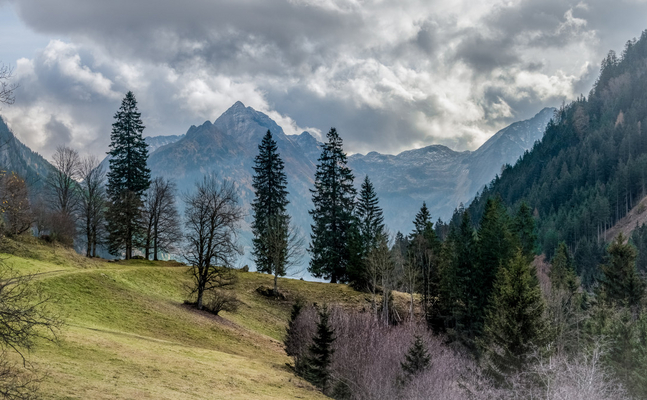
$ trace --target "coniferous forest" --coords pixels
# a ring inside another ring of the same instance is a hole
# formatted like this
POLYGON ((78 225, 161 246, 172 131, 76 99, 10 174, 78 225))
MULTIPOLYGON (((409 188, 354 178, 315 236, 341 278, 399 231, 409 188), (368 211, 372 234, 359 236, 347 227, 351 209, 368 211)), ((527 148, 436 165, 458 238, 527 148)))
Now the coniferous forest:
MULTIPOLYGON (((628 41, 620 55, 612 51, 602 60, 598 77, 589 93, 558 107, 540 139, 512 165, 508 165, 467 204, 457 204, 452 216, 443 222, 426 199, 409 218, 411 231, 390 231, 376 178, 352 170, 343 137, 333 126, 314 147, 320 152, 315 166, 292 172, 288 164, 301 156, 293 139, 274 128, 253 133, 255 158, 235 161, 250 178, 243 179, 228 167, 220 170, 200 167, 196 180, 152 173, 149 154, 154 152, 144 136, 146 120, 132 91, 127 92, 113 118, 109 148, 103 161, 63 145, 56 149, 45 174, 10 161, 19 156, 15 136, 0 144, 13 154, 1 159, 0 191, 0 398, 17 399, 72 396, 79 389, 88 397, 106 390, 107 398, 197 396, 201 398, 290 397, 360 399, 647 399, 647 226, 641 223, 647 195, 647 29, 638 39, 628 41), (94 371, 85 373, 89 363, 110 362, 111 381, 94 371), (310 172, 307 199, 302 199, 293 177, 310 172), (294 202, 307 202, 308 216, 294 214, 294 202), (128 374, 129 391, 118 392, 120 373, 128 374), (96 390, 76 380, 100 380, 101 388, 96 390), (170 383, 152 388, 145 383, 158 377, 170 383), (310 221, 305 233, 296 221, 310 221)), ((225 134, 214 127, 215 146, 195 125, 178 142, 198 155, 199 148, 225 147, 220 160, 242 153, 240 144, 225 146, 225 134)), ((18 87, 10 85, 11 71, 0 69, 0 104, 11 106, 18 87)), ((252 124, 238 113, 233 119, 237 127, 252 124)), ((155 153, 180 148, 163 143, 155 153)))

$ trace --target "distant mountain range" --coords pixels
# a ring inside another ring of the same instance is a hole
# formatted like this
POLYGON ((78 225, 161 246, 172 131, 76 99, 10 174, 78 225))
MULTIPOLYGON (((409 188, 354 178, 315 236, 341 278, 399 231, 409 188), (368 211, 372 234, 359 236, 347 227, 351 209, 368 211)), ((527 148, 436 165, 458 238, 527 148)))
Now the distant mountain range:
MULTIPOLYGON (((237 102, 213 122, 207 121, 199 126, 191 126, 185 135, 145 137, 149 147, 149 165, 154 176, 164 176, 174 180, 180 193, 188 193, 206 172, 212 172, 235 183, 247 214, 243 228, 242 243, 248 247, 252 241, 249 226, 251 214, 249 205, 253 198, 252 181, 252 168, 261 138, 268 129, 272 132, 284 161, 289 183, 289 211, 295 223, 307 238, 310 231, 311 190, 322 144, 310 133, 304 132, 299 135, 286 135, 281 127, 265 114, 237 102)), ((412 228, 412 220, 425 200, 434 219, 440 218, 447 220, 459 203, 466 203, 499 173, 503 165, 512 164, 542 136, 548 122, 554 114, 555 109, 545 108, 529 120, 514 123, 495 134, 476 151, 457 152, 441 145, 433 145, 392 155, 371 152, 365 155, 355 154, 349 157, 349 166, 353 169, 357 186, 367 174, 373 182, 385 213, 386 223, 392 233, 399 231, 407 234, 412 228)), ((48 162, 19 142, 2 122, 0 126, 0 139, 10 144, 0 151, 0 164, 34 179, 42 179, 51 167, 48 162)), ((108 169, 108 158, 101 161, 108 169)))
MULTIPOLYGON (((349 164, 355 173, 357 186, 366 174, 373 181, 385 212, 386 223, 392 231, 409 232, 412 228, 412 219, 425 200, 434 218, 448 219, 460 202, 466 203, 499 173, 503 165, 512 164, 541 137, 548 122, 554 114, 554 108, 545 108, 529 120, 514 123, 495 134, 476 151, 457 152, 441 145, 433 145, 392 155, 388 155, 372 152, 365 155, 355 154, 349 157, 349 164)), ((206 172, 214 172, 235 182, 247 208, 253 197, 251 182, 253 161, 263 134, 269 129, 277 140, 280 154, 285 161, 288 176, 291 204, 289 209, 295 222, 305 233, 309 233, 310 218, 307 212, 311 207, 311 196, 309 189, 313 187, 313 178, 322 144, 307 132, 297 135, 286 135, 280 126, 264 114, 237 102, 215 121, 189 128, 186 135, 173 137, 178 140, 162 146, 150 154, 149 165, 153 174, 174 178, 180 189, 186 191, 206 172)))

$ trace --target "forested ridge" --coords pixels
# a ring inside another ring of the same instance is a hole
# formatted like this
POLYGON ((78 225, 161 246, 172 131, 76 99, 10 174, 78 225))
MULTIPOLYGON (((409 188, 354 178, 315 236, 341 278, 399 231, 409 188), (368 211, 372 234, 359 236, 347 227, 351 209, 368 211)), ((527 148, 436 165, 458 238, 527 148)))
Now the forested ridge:
MULTIPOLYGON (((628 213, 647 193, 647 78, 647 30, 636 40, 629 40, 620 57, 612 50, 602 62, 599 77, 589 94, 561 107, 547 127, 544 137, 513 166, 507 166, 467 208, 475 224, 480 220, 487 199, 498 195, 509 208, 516 209, 523 200, 533 209, 538 225, 539 246, 538 251, 552 257, 558 242, 563 240, 574 254, 578 274, 582 276, 584 285, 590 285, 598 274, 597 267, 601 261, 605 244, 613 238, 605 237, 605 231, 628 213)), ((647 265, 641 264, 639 268, 644 271, 647 265)))

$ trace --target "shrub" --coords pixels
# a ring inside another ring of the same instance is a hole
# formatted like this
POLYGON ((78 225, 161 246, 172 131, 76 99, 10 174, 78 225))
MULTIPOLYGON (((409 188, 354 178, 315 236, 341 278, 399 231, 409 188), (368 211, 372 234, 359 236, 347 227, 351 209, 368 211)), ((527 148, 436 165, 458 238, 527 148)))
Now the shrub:
POLYGON ((221 311, 230 312, 236 312, 239 306, 239 302, 234 292, 218 289, 214 289, 205 293, 204 309, 217 316, 221 311))

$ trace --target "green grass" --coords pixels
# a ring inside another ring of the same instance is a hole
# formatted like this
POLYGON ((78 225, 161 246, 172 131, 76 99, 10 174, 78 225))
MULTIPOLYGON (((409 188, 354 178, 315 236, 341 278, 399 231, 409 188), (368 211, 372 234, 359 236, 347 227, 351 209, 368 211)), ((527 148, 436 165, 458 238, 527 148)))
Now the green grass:
POLYGON ((299 298, 318 303, 343 303, 346 307, 367 308, 366 296, 345 286, 284 279, 279 280, 279 288, 289 296, 287 301, 265 298, 255 291, 260 285, 272 286, 272 276, 255 273, 238 273, 238 281, 234 289, 242 304, 237 313, 223 313, 217 317, 184 305, 187 285, 192 281, 186 267, 174 262, 156 262, 140 260, 113 262, 86 259, 69 250, 42 244, 32 239, 25 241, 4 241, 0 258, 22 274, 37 274, 37 281, 54 300, 49 308, 65 319, 57 344, 42 340, 28 359, 47 376, 40 385, 44 398, 61 399, 207 399, 219 398, 246 399, 325 398, 309 384, 294 376, 287 364, 291 361, 285 354, 281 343, 293 300, 299 298))

